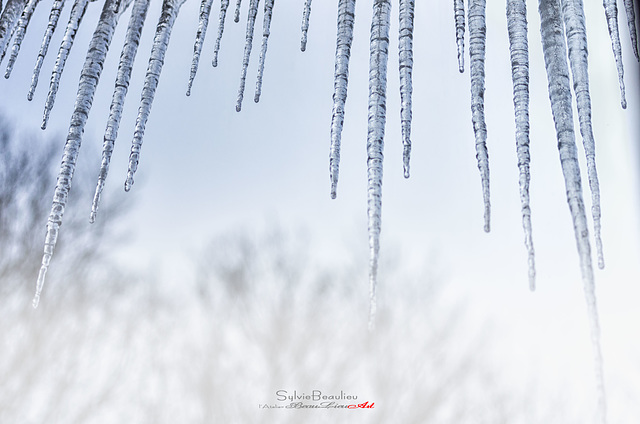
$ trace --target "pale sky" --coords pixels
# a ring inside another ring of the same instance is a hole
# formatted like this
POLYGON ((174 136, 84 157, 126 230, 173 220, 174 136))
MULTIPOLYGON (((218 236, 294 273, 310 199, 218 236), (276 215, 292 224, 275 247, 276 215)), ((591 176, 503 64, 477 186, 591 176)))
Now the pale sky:
MULTIPOLYGON (((128 219, 137 236, 124 242, 117 256, 125 263, 162 264, 159 272, 172 278, 193 271, 189 256, 215 235, 238 226, 253 229, 272 223, 306 229, 316 241, 314 255, 330 260, 358 243, 366 250, 366 135, 370 2, 358 1, 343 138, 338 200, 330 200, 328 163, 335 43, 336 1, 314 1, 306 53, 299 52, 302 1, 280 0, 275 4, 261 103, 252 103, 262 29, 262 9, 259 13, 242 113, 234 111, 245 37, 246 3, 239 24, 232 23, 233 4, 229 10, 217 69, 210 66, 220 4, 215 1, 199 69, 190 98, 185 96, 200 2, 188 0, 178 17, 146 132, 132 196, 136 199, 128 219)), ((527 260, 521 224, 514 132, 512 93, 504 2, 487 2, 486 113, 491 174, 492 232, 483 233, 481 187, 476 162, 470 113, 469 74, 457 70, 452 2, 417 2, 414 41, 414 88, 411 179, 403 179, 397 61, 397 4, 393 4, 390 48, 382 223, 382 258, 405 253, 404 267, 417 267, 433 252, 455 291, 473 299, 472 308, 508 323, 505 351, 518 355, 524 344, 550 356, 549 350, 578 353, 587 366, 579 372, 591 373, 587 326, 574 236, 564 191, 542 57, 536 2, 529 2, 529 37, 531 68, 531 204, 537 267, 537 293, 530 293, 527 286, 527 260), (525 340, 517 334, 536 333, 525 340)), ((602 6, 586 4, 594 126, 602 200, 602 225, 606 270, 596 272, 605 361, 623 362, 640 355, 640 316, 634 300, 640 296, 640 188, 639 69, 631 51, 624 9, 620 8, 620 31, 626 75, 628 110, 620 109, 617 77, 602 6)), ((0 109, 21 125, 38 130, 50 73, 64 27, 56 31, 33 102, 25 100, 48 9, 42 3, 34 15, 11 80, 0 80, 0 109)), ((160 3, 154 0, 144 29, 106 189, 122 190, 137 108, 160 3)), ((79 160, 93 163, 97 177, 103 133, 128 15, 124 15, 116 32, 89 119, 79 160)), ((59 134, 61 151, 73 106, 79 73, 100 6, 91 3, 65 70, 47 134, 59 134)), ((70 10, 66 8, 59 22, 64 26, 70 10)), ((356 282, 367 296, 366 281, 356 282)), ((87 197, 85 214, 89 216, 91 199, 87 197)), ((381 297, 389 283, 381 280, 381 297)), ((584 191, 586 205, 590 206, 590 194, 584 191)))

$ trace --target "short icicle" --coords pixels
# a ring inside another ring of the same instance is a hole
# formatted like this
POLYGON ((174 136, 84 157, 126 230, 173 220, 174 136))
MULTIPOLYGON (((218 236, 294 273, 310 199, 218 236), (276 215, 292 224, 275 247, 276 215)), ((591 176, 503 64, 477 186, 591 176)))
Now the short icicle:
POLYGON ((565 25, 569 59, 572 73, 574 91, 576 99, 580 129, 586 157, 588 177, 592 202, 592 213, 594 228, 594 234, 598 265, 600 269, 604 268, 604 259, 601 235, 601 212, 600 193, 596 162, 595 142, 592 127, 588 69, 588 52, 584 10, 582 0, 562 0, 561 5, 565 25))
POLYGON ((149 7, 150 0, 134 0, 131 15, 125 36, 125 42, 120 57, 112 100, 104 137, 101 166, 99 171, 98 180, 92 204, 90 219, 91 224, 95 222, 105 182, 108 174, 110 162, 118 131, 133 66, 139 44, 142 31, 149 7))
POLYGON ((375 326, 377 279, 378 270, 381 224, 383 159, 384 138, 386 117, 386 92, 390 15, 391 4, 389 0, 374 0, 370 42, 369 96, 368 105, 367 163, 368 183, 368 225, 370 256, 369 278, 370 284, 370 310, 368 326, 371 331, 375 326))
POLYGON ((54 0, 50 13, 47 27, 44 34, 43 39, 36 61, 27 98, 30 102, 33 98, 33 96, 38 83, 39 76, 45 56, 46 56, 52 36, 56 28, 65 0, 54 0))
POLYGON ((247 70, 249 63, 250 56, 252 48, 253 38, 256 18, 259 4, 259 0, 250 0, 249 11, 247 19, 246 37, 240 81, 240 85, 237 96, 236 111, 240 112, 241 110, 245 87, 247 70))
POLYGON ((604 384, 603 363, 600 345, 600 332, 595 290, 595 285, 586 215, 582 192, 580 172, 573 124, 571 91, 563 24, 558 0, 539 0, 539 10, 541 21, 541 31, 544 57, 548 80, 549 97, 556 130, 561 166, 564 177, 568 203, 573 222, 588 313, 592 346, 595 363, 595 377, 597 388, 597 402, 598 424, 606 424, 606 401, 604 384))
POLYGON ((484 232, 490 232, 490 179, 488 150, 486 145, 487 133, 484 110, 485 74, 486 21, 485 16, 486 0, 469 0, 468 13, 469 42, 471 88, 471 102, 472 120, 475 137, 476 155, 481 176, 484 207, 484 232))
POLYGON ((236 4, 234 16, 234 21, 235 23, 239 23, 240 19, 241 5, 242 0, 236 0, 236 4))
POLYGON ((627 18, 630 36, 632 47, 636 60, 640 61, 640 58, 638 48, 638 40, 636 22, 636 18, 634 6, 634 0, 624 0, 624 4, 627 18))
POLYGON ((0 63, 4 57, 10 41, 13 36, 19 18, 25 7, 27 0, 9 0, 6 5, 0 16, 0 63))
POLYGON ((145 128, 155 95, 159 79, 162 69, 164 63, 165 55, 169 42, 172 28, 181 7, 185 0, 163 0, 162 12, 157 26, 141 96, 141 102, 139 107, 129 161, 128 170, 126 180, 124 185, 125 191, 130 191, 134 181, 134 175, 138 167, 140 152, 142 145, 145 128))
POLYGON ((270 28, 274 3, 274 0, 265 0, 263 27, 263 36, 259 61, 254 102, 258 103, 260 99, 262 88, 263 75, 268 44, 268 40, 270 35, 270 28))
POLYGON ((110 43, 121 11, 117 8, 120 4, 120 0, 106 0, 98 23, 92 37, 81 73, 79 83, 76 100, 64 149, 62 161, 54 193, 51 211, 48 219, 43 258, 36 285, 36 292, 32 303, 34 308, 38 306, 47 271, 55 248, 73 177, 86 121, 92 105, 93 99, 110 43))
POLYGON ((217 67, 218 63, 218 59, 221 42, 222 36, 223 36, 224 28, 226 17, 227 10, 229 5, 229 0, 222 0, 221 2, 219 18, 218 31, 217 37, 215 43, 212 62, 212 67, 217 67))
POLYGON ((51 78, 50 86, 45 105, 43 120, 41 128, 46 129, 50 113, 53 107, 57 93, 61 76, 69 53, 72 46, 79 26, 86 11, 89 0, 75 0, 65 32, 54 67, 51 78))
POLYGON ((22 15, 18 21, 15 33, 15 39, 11 49, 11 54, 7 66, 5 74, 5 78, 9 78, 16 60, 29 23, 32 15, 36 7, 40 0, 29 0, 23 11, 22 15))
POLYGON ((618 76, 621 95, 621 105, 623 109, 626 109, 627 105, 626 99, 624 77, 624 71, 622 59, 622 49, 619 35, 618 20, 618 11, 616 3, 616 0, 604 0, 603 3, 608 29, 610 35, 614 57, 616 65, 618 76))
POLYGON ((528 277, 530 290, 535 290, 535 258, 532 231, 529 186, 530 182, 530 174, 529 101, 529 66, 527 17, 526 0, 507 0, 506 13, 507 17, 513 87, 513 96, 516 132, 516 146, 519 174, 519 190, 521 205, 523 227, 525 236, 524 240, 528 255, 528 277))
POLYGON ((194 45, 194 50, 186 94, 186 95, 190 97, 192 85, 196 75, 198 68, 201 53, 207 29, 213 0, 202 0, 199 15, 199 22, 196 35, 196 39, 194 45))
POLYGON ((333 105, 331 127, 330 162, 331 198, 335 199, 337 195, 337 187, 339 172, 341 137, 343 126, 348 84, 350 51, 353 39, 353 32, 355 17, 355 0, 339 0, 338 7, 337 30, 334 83, 333 105))
POLYGON ((312 0, 305 0, 303 10, 303 14, 301 28, 301 42, 300 49, 302 52, 306 51, 307 42, 308 36, 308 32, 310 19, 311 7, 312 0))
POLYGON ((413 36, 414 20, 415 0, 400 0, 399 13, 399 67, 400 83, 401 105, 401 119, 403 150, 403 163, 404 177, 409 178, 410 174, 411 132, 412 110, 412 81, 413 59, 413 36))
POLYGON ((464 44, 465 22, 464 0, 454 0, 454 11, 456 34, 456 38, 457 52, 459 72, 462 73, 464 72, 464 44))

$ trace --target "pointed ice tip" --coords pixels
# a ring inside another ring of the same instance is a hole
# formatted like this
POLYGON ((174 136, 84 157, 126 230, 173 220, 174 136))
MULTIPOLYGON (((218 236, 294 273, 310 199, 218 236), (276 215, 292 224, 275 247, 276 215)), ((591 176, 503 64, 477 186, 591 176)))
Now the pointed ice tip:
POLYGON ((255 103, 259 103, 260 99, 260 95, 258 94, 257 93, 254 97, 254 101, 255 103))
POLYGON ((39 305, 40 297, 41 296, 37 295, 33 298, 32 303, 32 305, 34 309, 37 309, 38 305, 39 305))
POLYGON ((238 104, 236 106, 236 112, 240 112, 241 110, 241 106, 242 105, 238 104))
POLYGON ((94 224, 96 220, 96 214, 95 212, 91 212, 90 216, 89 221, 90 224, 94 224))
POLYGON ((409 179, 410 177, 410 173, 408 168, 404 169, 404 177, 405 179, 409 179))
POLYGON ((125 180, 124 188, 125 192, 129 192, 131 189, 134 182, 133 179, 134 178, 128 177, 126 181, 125 180))
POLYGON ((302 51, 300 52, 305 52, 306 50, 306 46, 305 44, 301 44, 300 50, 302 51))
POLYGON ((33 99, 33 93, 31 92, 30 91, 27 95, 27 99, 28 101, 32 101, 33 99))
POLYGON ((464 73, 464 66, 462 65, 460 66, 459 67, 459 73, 464 73))
POLYGON ((11 74, 11 72, 8 68, 7 71, 6 70, 4 77, 6 78, 4 79, 9 79, 11 74))
POLYGON ((213 59, 211 65, 212 63, 212 67, 217 67, 218 64, 217 59, 213 59))
POLYGON ((626 98, 622 97, 621 102, 622 109, 625 109, 626 111, 627 105, 626 98))
POLYGON ((44 130, 46 129, 47 125, 47 119, 45 118, 42 123, 41 125, 41 129, 44 130))
POLYGON ((605 267, 604 259, 602 258, 598 258, 598 268, 601 270, 603 270, 605 267))

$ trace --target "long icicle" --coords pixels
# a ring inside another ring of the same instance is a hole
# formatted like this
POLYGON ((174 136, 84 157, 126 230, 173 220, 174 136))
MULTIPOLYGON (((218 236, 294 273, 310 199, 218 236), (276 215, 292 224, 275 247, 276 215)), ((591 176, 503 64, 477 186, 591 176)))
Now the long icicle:
POLYGON ((301 28, 301 43, 300 48, 302 52, 306 51, 307 42, 308 36, 308 32, 310 19, 311 7, 312 0, 305 0, 303 10, 303 14, 301 28))
POLYGON ((383 160, 384 137, 386 117, 386 92, 390 13, 391 5, 389 0, 374 0, 370 42, 369 96, 368 105, 367 165, 368 181, 368 225, 370 256, 369 278, 370 284, 370 301, 369 330, 373 329, 375 325, 377 278, 379 258, 381 223, 383 160))
POLYGON ((412 111, 412 81, 413 59, 413 38, 414 18, 415 0, 400 0, 399 11, 399 67, 400 83, 401 105, 401 119, 403 150, 403 161, 404 177, 409 179, 410 173, 411 131, 412 111))
POLYGON ((104 136, 101 166, 99 171, 98 180, 92 204, 90 219, 91 224, 95 222, 104 186, 108 173, 111 158, 117 136, 125 100, 128 90, 132 70, 139 44, 142 31, 149 7, 150 0, 135 0, 133 6, 118 67, 113 96, 104 136))
POLYGON ((242 0, 236 0, 236 4, 234 16, 234 22, 237 23, 239 22, 240 18, 241 4, 242 0))
POLYGON ((218 58, 220 49, 221 41, 223 35, 226 16, 226 14, 229 4, 229 0, 222 0, 221 2, 219 18, 218 31, 217 37, 215 43, 212 62, 212 67, 217 67, 218 63, 218 58))
POLYGON ((636 18, 633 0, 624 0, 624 4, 627 18, 631 42, 635 57, 639 62, 640 58, 638 48, 638 40, 636 24, 636 18))
POLYGON ((0 16, 0 63, 5 56, 6 50, 13 35, 20 16, 25 7, 27 0, 9 0, 6 5, 0 16))
POLYGON ((263 36, 259 61, 254 102, 258 103, 260 99, 262 88, 263 75, 268 44, 268 40, 270 35, 270 28, 274 3, 274 0, 265 0, 263 27, 263 36))
POLYGON ((486 145, 487 133, 484 110, 485 74, 485 60, 486 26, 485 14, 486 0, 469 0, 468 13, 469 41, 471 88, 471 102, 472 120, 475 137, 476 155, 481 176, 484 207, 484 232, 490 232, 490 179, 488 149, 486 145))
POLYGON ((561 0, 562 10, 566 31, 569 58, 572 72, 574 92, 576 97, 577 108, 581 134, 586 157, 588 177, 592 201, 592 213, 594 228, 594 234, 598 265, 600 269, 604 268, 604 259, 601 235, 601 209, 599 184, 595 158, 596 152, 591 117, 591 104, 589 88, 588 63, 588 54, 584 10, 582 0, 561 0))
POLYGON ((248 16, 247 20, 246 37, 243 60, 241 74, 240 85, 237 96, 236 111, 240 112, 241 110, 246 81, 246 76, 252 47, 255 24, 259 2, 259 0, 251 0, 250 3, 248 16))
POLYGON ((465 19, 464 0, 454 0, 454 11, 456 34, 456 38, 457 52, 459 72, 462 73, 464 72, 464 41, 465 23, 465 19))
POLYGON ((339 170, 341 137, 343 126, 348 84, 350 52, 353 39, 353 32, 355 17, 355 0, 339 0, 338 6, 337 33, 335 63, 333 105, 331 128, 330 161, 331 199, 335 199, 337 195, 337 186, 339 174, 339 170))
POLYGON ((201 53, 207 29, 213 0, 202 0, 199 15, 199 22, 194 45, 194 50, 186 94, 186 95, 190 97, 192 85, 196 75, 198 68, 201 53))
POLYGON ((47 271, 57 242, 58 235, 74 173, 86 121, 92 105, 94 95, 113 34, 121 11, 118 6, 127 7, 120 4, 120 0, 106 0, 98 23, 88 48, 88 52, 81 72, 76 100, 64 149, 62 161, 54 193, 51 212, 48 219, 43 258, 36 285, 36 291, 33 301, 34 309, 38 306, 47 271))
POLYGON ((14 42, 11 49, 11 54, 7 66, 5 74, 5 78, 9 78, 16 60, 29 23, 32 15, 36 7, 40 0, 29 0, 23 11, 22 15, 18 21, 14 42))
POLYGON ((616 0, 603 0, 603 5, 605 9, 605 13, 608 29, 610 35, 618 76, 621 95, 621 105, 623 109, 626 109, 627 105, 626 99, 624 77, 624 71, 622 59, 622 52, 619 34, 618 21, 618 11, 616 3, 616 0))
POLYGON ((126 192, 130 190, 134 182, 133 178, 138 166, 140 153, 146 124, 155 95, 159 79, 162 69, 164 63, 165 55, 171 35, 171 31, 180 9, 185 0, 163 0, 162 13, 158 22, 141 96, 141 102, 139 107, 129 161, 127 176, 124 187, 126 192))
POLYGON ((66 0, 54 0, 50 13, 48 23, 43 38, 34 69, 29 91, 26 98, 31 101, 38 83, 39 76, 44 59, 48 51, 50 41, 55 30, 63 7, 66 0))
POLYGON ((79 26, 86 11, 89 0, 75 0, 65 32, 52 73, 49 91, 47 96, 41 129, 46 129, 50 113, 53 107, 58 89, 61 76, 69 53, 72 46, 79 26))
POLYGON ((513 96, 516 132, 516 146, 519 174, 519 191, 521 203, 522 219, 523 228, 525 236, 524 240, 528 255, 528 277, 530 290, 535 290, 535 257, 532 234, 529 186, 530 182, 530 172, 529 103, 529 72, 528 39, 526 0, 507 0, 507 7, 506 12, 507 16, 513 88, 513 96))
POLYGON ((580 173, 573 123, 572 100, 563 25, 558 0, 539 0, 539 8, 543 51, 548 80, 549 97, 556 130, 561 167, 564 177, 568 203, 573 223, 589 319, 592 346, 595 363, 595 370, 598 404, 598 423, 606 424, 606 406, 602 357, 600 345, 600 332, 595 290, 595 286, 587 222, 582 192, 580 173))

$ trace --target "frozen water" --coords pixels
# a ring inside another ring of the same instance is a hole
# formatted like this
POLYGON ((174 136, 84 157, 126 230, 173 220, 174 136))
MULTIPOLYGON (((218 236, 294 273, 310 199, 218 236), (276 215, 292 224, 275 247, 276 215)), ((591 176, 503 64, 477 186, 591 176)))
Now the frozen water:
POLYGON ((259 61, 256 85, 256 89, 254 99, 256 103, 260 100, 266 55, 267 51, 268 41, 270 34, 270 29, 274 0, 265 0, 263 27, 263 36, 259 61))
POLYGON ((401 105, 401 117, 403 152, 403 161, 404 177, 409 179, 410 173, 411 131, 412 109, 412 89, 413 53, 413 38, 414 18, 415 0, 400 0, 399 13, 399 67, 400 83, 401 105))
POLYGON ((32 15, 36 7, 40 0, 29 0, 23 11, 22 15, 18 21, 17 25, 17 29, 15 33, 15 39, 12 47, 10 56, 5 74, 5 78, 9 78, 16 60, 23 40, 26 33, 26 30, 32 15))
POLYGON ((221 3, 219 18, 218 33, 215 43, 212 62, 212 66, 216 67, 218 63, 218 58, 222 36, 223 36, 225 20, 226 18, 226 14, 229 4, 229 0, 222 0, 221 3))
POLYGON ((308 33, 310 17, 311 9, 311 4, 312 0, 305 0, 305 4, 304 4, 302 21, 301 28, 302 35, 301 36, 301 46, 300 48, 302 52, 306 51, 308 33))
POLYGON ((200 8, 198 30, 197 28, 196 39, 194 45, 194 51, 186 95, 189 96, 191 92, 192 85, 197 72, 199 62, 208 24, 213 0, 202 0, 200 8))
POLYGON ((252 47, 255 24, 259 2, 259 0, 250 0, 249 12, 247 20, 246 37, 241 74, 240 85, 238 92, 236 106, 236 111, 240 112, 242 104, 246 81, 246 76, 252 47))

